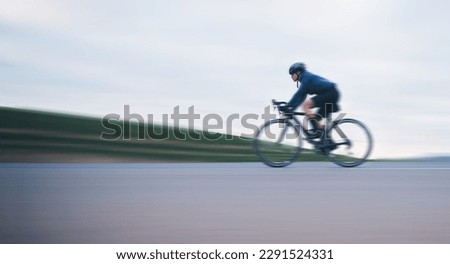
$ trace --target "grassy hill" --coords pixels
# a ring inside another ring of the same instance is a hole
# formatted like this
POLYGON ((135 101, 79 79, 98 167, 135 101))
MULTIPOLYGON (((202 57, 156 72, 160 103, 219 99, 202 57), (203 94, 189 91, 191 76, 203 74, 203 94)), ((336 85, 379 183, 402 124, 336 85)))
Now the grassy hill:
MULTIPOLYGON (((258 161, 253 149, 251 140, 234 136, 215 133, 208 133, 180 128, 149 124, 110 122, 109 127, 115 126, 116 130, 106 129, 102 124, 102 119, 98 118, 12 108, 0 107, 0 162, 243 162, 258 161), (148 131, 152 132, 152 138, 143 137, 148 131), (225 136, 231 139, 226 140, 225 136)), ((321 156, 305 153, 299 160, 325 160, 321 156)))

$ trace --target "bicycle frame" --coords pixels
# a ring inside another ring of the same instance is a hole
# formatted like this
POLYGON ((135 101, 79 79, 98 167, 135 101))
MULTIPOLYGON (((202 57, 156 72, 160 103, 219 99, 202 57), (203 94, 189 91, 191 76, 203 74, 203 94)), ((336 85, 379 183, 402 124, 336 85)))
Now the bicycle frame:
MULTIPOLYGON (((296 116, 306 116, 306 113, 302 112, 296 112, 286 113, 282 111, 280 111, 280 106, 285 106, 288 104, 285 102, 277 102, 276 100, 272 99, 272 104, 274 108, 274 109, 278 109, 278 112, 286 117, 282 117, 278 119, 286 121, 287 120, 294 120, 295 122, 294 126, 300 127, 302 132, 306 135, 308 135, 308 132, 296 116)), ((285 132, 283 132, 283 137, 285 134, 285 132)))
MULTIPOLYGON (((284 115, 284 119, 283 117, 279 118, 285 121, 294 121, 293 125, 301 130, 304 134, 305 135, 309 135, 309 132, 296 116, 306 116, 306 113, 302 112, 283 113, 279 112, 284 115)), ((348 138, 342 130, 337 126, 342 119, 333 122, 330 126, 326 126, 325 129, 325 135, 327 135, 333 126, 335 130, 339 136, 343 139, 345 139, 345 141, 339 143, 335 143, 329 146, 336 145, 334 146, 345 145, 351 145, 351 143, 348 139, 348 138)), ((321 143, 313 139, 306 136, 303 138, 309 143, 315 146, 321 145, 321 143)), ((277 141, 280 142, 283 137, 285 136, 287 128, 286 129, 282 131, 282 133, 277 141)))

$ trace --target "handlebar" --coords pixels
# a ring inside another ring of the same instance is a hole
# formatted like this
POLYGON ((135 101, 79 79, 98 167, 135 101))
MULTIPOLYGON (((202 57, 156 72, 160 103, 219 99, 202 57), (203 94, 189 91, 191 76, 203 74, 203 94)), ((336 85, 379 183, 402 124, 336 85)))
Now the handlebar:
POLYGON ((301 112, 291 112, 295 109, 288 109, 287 107, 288 103, 283 101, 277 101, 274 99, 272 99, 272 104, 275 110, 276 108, 280 114, 291 115, 299 115, 303 116, 306 115, 305 113, 301 112))
POLYGON ((287 102, 281 101, 277 101, 274 99, 272 99, 272 103, 274 106, 278 106, 287 105, 287 102))
POLYGON ((274 110, 277 109, 280 114, 284 114, 288 112, 289 112, 287 107, 287 103, 283 101, 277 101, 274 99, 272 99, 272 103, 274 110))

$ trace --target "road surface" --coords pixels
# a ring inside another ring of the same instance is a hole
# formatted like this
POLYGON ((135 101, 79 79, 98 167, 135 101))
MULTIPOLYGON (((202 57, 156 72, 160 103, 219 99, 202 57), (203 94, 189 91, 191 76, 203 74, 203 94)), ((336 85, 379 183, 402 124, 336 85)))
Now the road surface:
POLYGON ((341 168, 331 163, 297 163, 282 169, 269 168, 259 163, 201 163, 179 164, 0 164, 0 243, 450 243, 450 164, 443 162, 423 162, 417 163, 401 162, 369 163, 357 168, 341 168))

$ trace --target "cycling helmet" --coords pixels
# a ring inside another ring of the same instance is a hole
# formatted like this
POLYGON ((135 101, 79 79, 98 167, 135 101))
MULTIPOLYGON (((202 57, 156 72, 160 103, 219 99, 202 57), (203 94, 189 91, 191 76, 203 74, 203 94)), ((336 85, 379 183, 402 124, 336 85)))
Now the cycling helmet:
POLYGON ((300 71, 300 72, 304 72, 306 69, 306 65, 304 63, 298 62, 293 64, 292 64, 289 69, 289 75, 291 75, 300 71))

